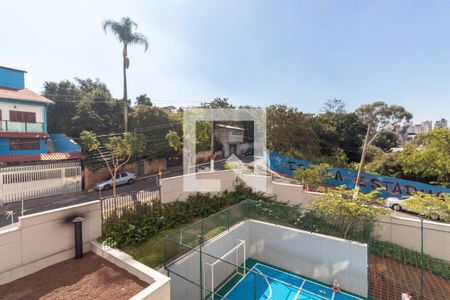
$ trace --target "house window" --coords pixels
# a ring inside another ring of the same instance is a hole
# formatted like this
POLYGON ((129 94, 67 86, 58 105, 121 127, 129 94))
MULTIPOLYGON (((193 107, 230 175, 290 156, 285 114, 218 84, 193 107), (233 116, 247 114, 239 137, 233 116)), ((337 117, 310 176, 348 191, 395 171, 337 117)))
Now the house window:
POLYGON ((10 139, 9 142, 9 150, 39 150, 40 148, 40 140, 38 139, 10 139))
POLYGON ((10 116, 9 120, 15 122, 35 123, 36 123, 36 113, 32 112, 16 111, 9 111, 10 116))

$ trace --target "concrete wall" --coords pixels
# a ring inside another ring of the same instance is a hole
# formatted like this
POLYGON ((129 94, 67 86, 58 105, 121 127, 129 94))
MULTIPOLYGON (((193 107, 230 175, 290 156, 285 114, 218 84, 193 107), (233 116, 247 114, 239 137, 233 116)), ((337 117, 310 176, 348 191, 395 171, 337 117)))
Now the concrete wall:
MULTIPOLYGON (((270 176, 266 176, 249 174, 239 174, 239 180, 255 190, 266 190, 265 193, 268 196, 275 196, 279 202, 287 202, 293 205, 300 205, 306 208, 310 207, 314 197, 320 196, 320 193, 304 191, 301 185, 276 182, 272 180, 270 176)), ((183 192, 183 176, 177 176, 175 177, 166 178, 161 180, 161 195, 163 203, 174 202, 172 201, 180 200, 184 201, 193 192, 183 192)), ((221 192, 228 190, 233 190, 236 183, 237 176, 235 172, 231 170, 224 170, 226 171, 203 172, 197 173, 197 179, 221 179, 221 192)), ((189 176, 194 176, 196 175, 190 174, 189 176)))
POLYGON ((83 225, 83 240, 85 251, 90 249, 89 243, 97 239, 101 234, 101 213, 99 200, 86 203, 53 210, 21 217, 19 217, 19 221, 16 226, 4 228, 0 232, 0 284, 4 284, 28 275, 51 265, 68 259, 74 257, 75 253, 74 248, 74 228, 71 221, 77 216, 81 216, 85 218, 83 225))
POLYGON ((367 296, 368 290, 368 274, 367 270, 368 262, 367 245, 329 236, 312 233, 292 228, 272 224, 259 221, 251 220, 250 227, 250 237, 249 256, 264 262, 277 266, 286 270, 312 278, 331 285, 334 279, 337 278, 341 284, 342 288, 362 296, 367 296))
MULTIPOLYGON (((171 280, 171 294, 173 299, 182 300, 195 300, 200 299, 200 293, 199 289, 200 281, 200 256, 198 251, 192 251, 192 252, 169 267, 171 280), (188 278, 191 282, 189 282, 178 275, 188 278)), ((245 242, 247 248, 249 244, 249 222, 245 221, 234 226, 228 231, 222 233, 217 236, 204 245, 202 258, 204 277, 203 285, 207 291, 212 291, 211 270, 208 264, 216 261, 216 257, 220 257, 236 246, 236 242, 238 239, 246 241, 245 242)), ((232 270, 225 268, 225 272, 230 271, 227 273, 219 272, 224 270, 224 266, 216 268, 214 284, 214 288, 234 272, 234 267, 232 270)))
MULTIPOLYGON (((107 167, 103 167, 98 169, 93 170, 86 168, 84 170, 84 178, 85 190, 89 190, 93 188, 97 182, 111 177, 107 167)), ((144 176, 152 174, 156 174, 160 170, 164 172, 167 168, 166 158, 152 161, 144 160, 144 176)), ((125 165, 121 170, 134 173, 137 175, 138 167, 138 162, 133 162, 125 165)))
MULTIPOLYGON (((383 241, 387 241, 405 248, 419 252, 421 251, 421 223, 417 218, 411 217, 388 216, 384 217, 381 217, 375 228, 375 238, 383 241)), ((450 262, 450 224, 428 221, 424 221, 423 240, 424 253, 433 257, 445 260, 450 262)))
MULTIPOLYGON (((185 192, 183 189, 183 180, 184 176, 177 176, 175 177, 166 178, 161 180, 161 203, 167 203, 172 202, 178 200, 185 201, 189 195, 194 192, 185 192)), ((228 190, 233 190, 236 183, 236 176, 234 172, 230 170, 225 171, 199 172, 201 173, 185 175, 188 176, 196 176, 198 180, 203 179, 219 179, 221 182, 221 192, 228 190)))
MULTIPOLYGON (((368 288, 368 276, 367 271, 368 261, 366 245, 345 240, 254 220, 247 220, 234 226, 228 231, 222 233, 204 245, 202 259, 204 279, 203 285, 207 290, 212 291, 211 268, 207 265, 222 256, 235 246, 237 240, 245 240, 246 258, 254 258, 264 262, 278 266, 286 270, 307 276, 331 285, 334 278, 338 278, 343 288, 363 296, 367 296, 368 288)), ((187 300, 199 299, 200 271, 200 257, 198 251, 195 250, 169 267, 171 279, 172 277, 171 292, 173 299, 187 300), (190 282, 177 275, 185 276, 190 282)), ((235 270, 227 269, 227 264, 223 261, 221 266, 216 266, 214 273, 214 288, 223 281, 235 270)))

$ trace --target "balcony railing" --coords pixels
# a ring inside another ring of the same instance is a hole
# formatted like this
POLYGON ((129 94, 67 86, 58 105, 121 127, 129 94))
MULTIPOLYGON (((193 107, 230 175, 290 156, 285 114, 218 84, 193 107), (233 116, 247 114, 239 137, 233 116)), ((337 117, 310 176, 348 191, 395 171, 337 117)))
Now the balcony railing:
POLYGON ((10 121, 4 120, 0 120, 0 131, 17 132, 44 132, 44 124, 39 122, 34 123, 20 122, 10 121))

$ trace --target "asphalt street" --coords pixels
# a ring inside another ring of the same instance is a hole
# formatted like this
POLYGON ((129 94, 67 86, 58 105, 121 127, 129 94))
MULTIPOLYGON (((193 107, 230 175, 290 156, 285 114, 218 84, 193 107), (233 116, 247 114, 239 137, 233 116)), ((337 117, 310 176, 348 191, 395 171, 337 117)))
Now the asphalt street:
MULTIPOLYGON (((99 192, 100 191, 93 190, 67 194, 58 195, 47 197, 27 200, 23 201, 24 207, 24 215, 36 213, 49 210, 82 203, 97 200, 102 198, 106 198, 112 195, 112 191, 111 190, 99 192)), ((117 188, 117 194, 123 194, 141 191, 144 190, 158 190, 158 185, 157 181, 158 175, 155 174, 138 180, 134 184, 119 186, 117 188)), ((18 217, 21 216, 22 202, 20 202, 8 203, 0 207, 0 227, 12 224, 11 223, 11 218, 7 218, 6 211, 13 211, 14 222, 18 222, 18 217)), ((177 166, 170 168, 162 174, 162 178, 165 178, 182 175, 183 171, 182 166, 177 166)), ((223 170, 225 161, 224 160, 215 161, 215 170, 223 170)), ((199 164, 198 167, 209 167, 210 163, 199 164)), ((247 157, 241 159, 245 161, 252 161, 247 157)))

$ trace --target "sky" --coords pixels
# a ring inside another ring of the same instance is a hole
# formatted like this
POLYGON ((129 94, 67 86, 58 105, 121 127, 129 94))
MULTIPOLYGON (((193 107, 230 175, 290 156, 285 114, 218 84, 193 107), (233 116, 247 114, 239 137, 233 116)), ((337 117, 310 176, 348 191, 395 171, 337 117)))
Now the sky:
POLYGON ((27 70, 26 86, 38 92, 42 91, 44 82, 77 78, 97 78, 106 83, 115 98, 122 98, 122 48, 113 35, 103 33, 102 24, 105 19, 117 20, 127 15, 139 24, 138 31, 147 36, 151 46, 146 53, 141 45, 129 48, 130 67, 128 71, 129 97, 133 99, 141 94, 147 94, 157 106, 188 106, 210 101, 216 97, 227 97, 235 105, 266 106, 272 104, 286 104, 311 113, 319 112, 325 101, 331 98, 342 99, 350 112, 362 104, 383 100, 390 104, 402 105, 414 115, 414 121, 450 119, 450 1, 390 0, 328 0, 229 0, 225 1, 199 0, 121 1, 18 0, 9 2, 0 12, 0 65, 27 70))

